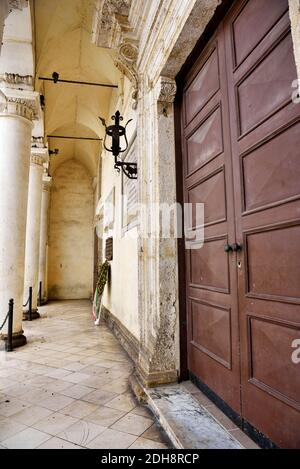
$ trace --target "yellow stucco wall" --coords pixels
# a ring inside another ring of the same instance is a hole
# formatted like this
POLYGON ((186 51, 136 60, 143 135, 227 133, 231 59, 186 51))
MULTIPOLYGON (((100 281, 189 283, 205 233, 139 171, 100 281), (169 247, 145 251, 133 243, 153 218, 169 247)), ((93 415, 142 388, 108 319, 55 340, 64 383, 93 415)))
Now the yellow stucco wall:
MULTIPOLYGON (((104 253, 105 239, 109 236, 114 236, 114 256, 111 262, 111 270, 109 283, 105 289, 103 297, 103 304, 138 340, 140 337, 140 324, 138 314, 138 253, 137 226, 127 231, 122 230, 122 204, 121 200, 122 188, 122 174, 117 172, 114 168, 113 155, 104 151, 101 156, 102 171, 101 184, 101 200, 103 204, 114 187, 115 206, 113 227, 105 230, 103 238, 103 251, 104 253)), ((122 97, 116 95, 111 104, 110 117, 118 108, 124 117, 123 125, 128 119, 133 119, 126 129, 129 143, 136 129, 136 113, 132 108, 132 103, 131 99, 132 90, 130 82, 125 78, 122 97)), ((138 184, 137 180, 134 184, 138 184)))
POLYGON ((48 269, 49 299, 76 299, 91 298, 92 292, 93 233, 93 201, 92 180, 84 167, 75 160, 70 160, 58 167, 53 176, 53 183, 51 194, 48 269))

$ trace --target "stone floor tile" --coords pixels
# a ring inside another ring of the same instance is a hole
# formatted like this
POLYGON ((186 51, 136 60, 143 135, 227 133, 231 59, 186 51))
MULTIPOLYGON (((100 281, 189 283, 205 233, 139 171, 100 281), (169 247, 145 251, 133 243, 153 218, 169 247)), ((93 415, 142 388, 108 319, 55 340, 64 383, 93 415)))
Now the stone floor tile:
POLYGON ((128 391, 129 389, 129 385, 128 380, 120 379, 118 380, 116 380, 108 384, 105 384, 102 388, 103 391, 111 391, 117 394, 122 394, 128 391))
POLYGON ((87 416, 96 411, 96 410, 100 407, 95 404, 88 403, 81 400, 75 400, 75 401, 61 410, 60 413, 62 413, 66 415, 69 415, 73 417, 81 419, 87 416))
POLYGON ((95 449, 126 449, 130 447, 137 438, 137 437, 131 434, 120 432, 116 430, 108 429, 102 433, 87 445, 88 448, 95 449))
POLYGON ((85 363, 75 362, 71 362, 64 365, 63 364, 63 368, 67 371, 72 371, 74 372, 79 371, 87 366, 85 363))
POLYGON ((37 448, 38 449, 85 449, 77 445, 61 439, 56 437, 52 437, 44 443, 37 448))
POLYGON ((150 427, 141 435, 142 437, 143 438, 151 440, 158 442, 165 443, 165 437, 161 430, 155 422, 151 427, 150 427))
POLYGON ((137 405, 132 411, 133 414, 135 414, 148 418, 153 418, 153 415, 151 411, 147 406, 143 405, 137 405))
POLYGON ((17 397, 21 397, 26 394, 37 389, 30 385, 29 385, 26 383, 21 383, 17 382, 12 386, 5 389, 6 394, 9 396, 17 397))
MULTIPOLYGON (((52 302, 40 308, 41 320, 24 323, 25 332, 28 342, 26 346, 17 349, 9 354, 0 352, 0 408, 4 414, 0 414, 0 428, 2 440, 7 440, 28 429, 28 425, 39 432, 48 435, 46 442, 34 440, 30 447, 68 449, 85 449, 72 441, 79 441, 106 447, 114 447, 127 448, 137 440, 137 435, 128 434, 127 429, 120 431, 107 428, 115 424, 129 413, 134 415, 148 418, 149 414, 144 411, 141 406, 134 407, 136 403, 132 394, 128 387, 128 379, 133 369, 132 362, 122 348, 118 341, 104 323, 99 328, 95 328, 90 316, 91 304, 87 300, 52 302), (65 433, 72 442, 55 435, 65 433), (86 428, 92 429, 87 437, 86 428), (99 443, 96 440, 106 433, 99 443), (5 400, 11 401, 5 404, 5 400)), ((141 437, 146 440, 155 441, 153 435, 145 430, 141 437)))
POLYGON ((122 418, 112 425, 111 428, 119 431, 123 431, 138 436, 142 435, 153 423, 153 420, 134 414, 128 414, 122 418))
POLYGON ((74 424, 69 427, 65 430, 57 435, 59 437, 70 442, 81 446, 85 446, 106 430, 106 427, 100 426, 88 421, 80 420, 74 424))
POLYGON ((99 376, 103 375, 107 368, 99 366, 96 364, 94 365, 89 365, 85 367, 84 366, 83 372, 90 375, 95 376, 99 376))
POLYGON ((84 420, 86 420, 91 422, 105 427, 109 427, 126 415, 126 413, 122 411, 116 409, 112 409, 107 407, 101 406, 100 408, 85 417, 84 420))
POLYGON ((92 388, 99 389, 111 382, 111 379, 103 375, 101 376, 90 376, 82 381, 81 380, 81 384, 92 387, 92 388))
POLYGON ((53 369, 47 373, 46 372, 46 376, 57 379, 60 379, 65 377, 71 374, 71 371, 66 370, 62 368, 58 368, 58 369, 55 368, 53 369))
POLYGON ((50 435, 37 430, 33 428, 27 428, 22 431, 7 439, 2 442, 2 445, 10 449, 33 449, 37 447, 49 439, 50 435))
POLYGON ((9 417, 26 408, 29 407, 29 404, 18 399, 8 397, 6 400, 0 403, 0 415, 4 416, 5 417, 9 417))
POLYGON ((85 401, 93 403, 99 405, 103 405, 108 402, 112 400, 113 398, 117 397, 117 394, 109 391, 105 391, 98 389, 94 391, 93 391, 82 398, 85 401))
POLYGON ((128 448, 131 449, 168 449, 168 447, 166 444, 141 437, 140 437, 128 448))
POLYGON ((28 380, 27 383, 28 384, 32 385, 32 386, 41 388, 46 387, 51 384, 55 382, 54 378, 52 378, 42 375, 35 375, 34 378, 28 380))
POLYGON ((89 375, 81 372, 74 372, 64 377, 63 380, 67 381, 71 383, 77 384, 91 377, 89 375))
POLYGON ((57 412, 53 413, 47 417, 32 425, 36 429, 50 434, 54 436, 61 432, 78 421, 78 419, 57 412))
POLYGON ((18 422, 16 422, 11 419, 2 419, 0 422, 0 442, 9 438, 13 436, 23 430, 27 428, 26 426, 18 422))
POLYGON ((128 412, 132 411, 137 405, 137 402, 134 397, 131 393, 126 393, 128 394, 121 394, 105 404, 105 406, 116 409, 128 412))
POLYGON ((15 381, 11 379, 5 378, 1 378, 0 383, 0 391, 6 390, 5 389, 13 386, 14 384, 15 386, 15 381))
POLYGON ((62 409, 73 402, 75 400, 71 398, 60 394, 53 393, 53 394, 48 397, 45 399, 39 402, 39 405, 46 408, 54 411, 58 411, 62 409))
POLYGON ((17 370, 13 368, 9 367, 10 368, 1 368, 0 371, 0 381, 3 378, 9 378, 9 376, 13 375, 17 370))
POLYGON ((55 382, 54 382, 47 386, 47 390, 54 392, 63 393, 63 391, 68 389, 68 388, 72 386, 73 385, 69 382, 64 381, 59 379, 56 379, 55 382))
POLYGON ((52 411, 43 407, 35 406, 33 405, 15 414, 10 418, 15 421, 23 424, 27 426, 31 426, 42 419, 47 417, 52 414, 52 411))
POLYGON ((52 392, 44 388, 35 388, 35 389, 23 394, 22 396, 22 400, 29 403, 30 404, 35 404, 33 405, 39 404, 43 400, 52 395, 52 392))
POLYGON ((65 389, 62 391, 60 393, 66 396, 76 399, 80 399, 94 390, 90 387, 79 384, 75 384, 77 385, 72 385, 66 389, 65 389))

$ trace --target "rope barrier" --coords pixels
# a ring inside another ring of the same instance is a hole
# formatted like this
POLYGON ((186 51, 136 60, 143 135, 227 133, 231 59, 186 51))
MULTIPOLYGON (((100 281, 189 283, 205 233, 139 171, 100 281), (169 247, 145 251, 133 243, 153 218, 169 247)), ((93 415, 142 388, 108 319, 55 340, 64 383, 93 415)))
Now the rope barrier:
POLYGON ((28 304, 30 299, 30 296, 29 295, 27 302, 23 305, 24 309, 28 304))
POLYGON ((6 323, 8 319, 10 312, 9 310, 0 328, 0 332, 2 330, 6 323))
POLYGON ((32 298, 33 288, 31 287, 29 287, 29 296, 27 301, 24 306, 23 304, 24 309, 28 304, 28 320, 31 321, 32 319, 32 298))
POLYGON ((13 351, 13 320, 14 300, 10 298, 9 303, 9 310, 0 328, 0 332, 2 330, 8 319, 8 326, 7 337, 5 340, 5 348, 7 352, 9 352, 13 351))

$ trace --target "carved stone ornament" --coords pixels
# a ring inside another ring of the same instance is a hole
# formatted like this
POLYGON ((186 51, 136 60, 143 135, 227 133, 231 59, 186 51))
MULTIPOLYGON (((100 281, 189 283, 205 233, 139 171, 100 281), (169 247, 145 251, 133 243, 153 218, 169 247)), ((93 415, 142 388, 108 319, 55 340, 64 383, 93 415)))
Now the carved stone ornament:
POLYGON ((22 76, 18 74, 10 73, 5 73, 0 75, 0 82, 9 87, 16 87, 21 88, 25 86, 26 87, 32 87, 33 85, 33 77, 30 75, 22 76))
POLYGON ((43 166, 44 160, 43 156, 33 153, 32 155, 31 153, 31 156, 30 163, 35 165, 42 166, 43 166))
POLYGON ((136 67, 136 63, 138 55, 138 49, 136 45, 129 42, 125 42, 120 45, 117 56, 115 60, 115 65, 120 71, 122 73, 131 81, 134 90, 132 95, 133 103, 133 109, 137 109, 138 87, 138 75, 136 67))
POLYGON ((32 148, 43 148, 45 146, 44 143, 44 137, 34 137, 34 135, 31 139, 31 144, 32 148))
POLYGON ((13 9, 17 9, 20 10, 28 6, 28 0, 8 0, 8 7, 11 12, 13 9))
POLYGON ((173 103, 176 95, 177 88, 175 80, 165 77, 160 77, 158 101, 164 103, 169 104, 173 103))
POLYGON ((34 165, 43 166, 49 159, 48 147, 39 148, 32 147, 31 150, 31 161, 30 159, 31 164, 36 164, 34 165))
POLYGON ((96 10, 94 20, 93 35, 92 40, 97 46, 112 49, 117 49, 122 39, 121 38, 123 30, 128 29, 128 17, 131 4, 131 0, 97 0, 96 5, 96 10))
POLYGON ((92 40, 97 46, 111 49, 116 53, 115 66, 132 82, 134 90, 132 97, 134 101, 133 107, 135 110, 137 106, 138 86, 138 78, 136 69, 136 65, 138 54, 138 49, 136 41, 127 35, 131 32, 131 27, 128 18, 132 0, 98 0, 96 7, 96 12, 94 18, 93 36, 92 40))
POLYGON ((23 117, 29 120, 33 120, 35 116, 34 106, 31 102, 24 99, 18 98, 7 97, 7 99, 5 107, 2 112, 9 114, 19 115, 17 116, 23 117))

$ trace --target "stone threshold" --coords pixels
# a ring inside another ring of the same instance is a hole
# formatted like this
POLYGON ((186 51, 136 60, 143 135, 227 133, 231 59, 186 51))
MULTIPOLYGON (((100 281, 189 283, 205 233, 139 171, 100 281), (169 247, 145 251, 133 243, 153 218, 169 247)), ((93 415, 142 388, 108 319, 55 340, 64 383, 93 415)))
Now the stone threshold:
POLYGON ((138 398, 148 405, 173 445, 177 449, 252 449, 259 447, 240 430, 218 409, 205 396, 189 381, 179 384, 175 384, 150 388, 143 387, 136 377, 132 377, 131 384, 133 390, 138 398), (207 407, 199 402, 201 398, 206 399, 209 404, 207 407), (215 416, 211 411, 215 411, 215 416))

